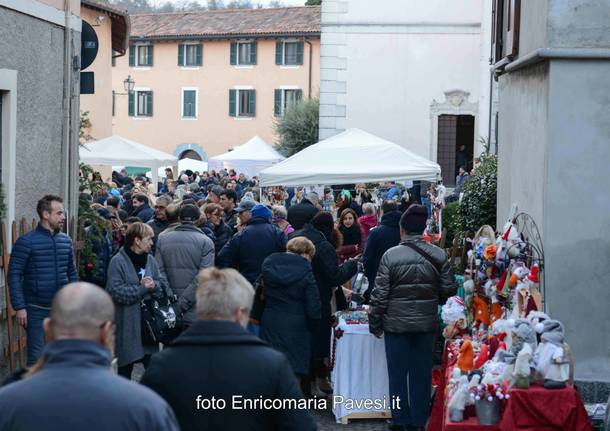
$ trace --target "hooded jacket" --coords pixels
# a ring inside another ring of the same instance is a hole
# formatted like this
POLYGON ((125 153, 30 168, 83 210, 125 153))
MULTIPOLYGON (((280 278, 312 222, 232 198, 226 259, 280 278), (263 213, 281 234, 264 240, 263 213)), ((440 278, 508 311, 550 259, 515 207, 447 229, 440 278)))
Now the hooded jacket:
POLYGON ((371 230, 376 227, 378 223, 377 221, 377 217, 374 213, 369 215, 364 215, 358 218, 358 222, 361 227, 362 233, 362 246, 363 250, 366 246, 366 243, 371 230))
POLYGON ((302 202, 295 205, 291 205, 288 210, 287 217, 288 222, 292 225, 295 230, 298 230, 304 227, 305 224, 310 222, 313 218, 319 211, 317 207, 307 199, 303 198, 302 202))
POLYGON ((318 330, 320 319, 320 298, 310 262, 303 257, 289 253, 275 253, 266 258, 262 267, 261 292, 257 292, 257 300, 263 297, 263 312, 261 320, 261 338, 286 355, 295 373, 304 375, 309 372, 309 362, 311 355, 311 332, 318 330))

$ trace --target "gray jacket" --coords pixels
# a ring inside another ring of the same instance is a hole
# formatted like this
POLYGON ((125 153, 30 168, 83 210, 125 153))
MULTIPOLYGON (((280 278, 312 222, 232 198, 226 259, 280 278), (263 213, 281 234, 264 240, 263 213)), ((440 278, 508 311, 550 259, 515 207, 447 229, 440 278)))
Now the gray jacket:
POLYGON ((383 331, 393 333, 428 332, 435 331, 437 324, 438 304, 444 304, 449 297, 455 294, 456 290, 455 282, 445 252, 441 249, 424 241, 420 235, 407 237, 405 242, 388 250, 381 259, 370 301, 369 321, 370 331, 375 334, 383 331), (412 242, 429 254, 435 262, 437 268, 419 253, 403 243, 412 242))
MULTIPOLYGON (((148 291, 141 283, 130 258, 122 247, 112 259, 109 264, 106 290, 111 296, 115 304, 116 314, 115 312, 116 330, 115 353, 118 359, 118 366, 124 366, 143 358, 145 354, 151 354, 158 351, 158 346, 143 346, 142 341, 140 303, 145 296, 149 295, 148 291)), ((153 296, 162 297, 163 289, 167 289, 167 282, 160 272, 157 262, 153 256, 149 254, 144 275, 152 277, 156 285, 153 296)))
POLYGON ((178 295, 177 312, 183 314, 183 319, 186 324, 190 324, 196 320, 195 295, 197 287, 197 276, 200 270, 214 266, 215 249, 213 241, 206 236, 199 228, 190 224, 183 224, 160 236, 157 243, 156 255, 161 273, 167 280, 174 294, 178 295))

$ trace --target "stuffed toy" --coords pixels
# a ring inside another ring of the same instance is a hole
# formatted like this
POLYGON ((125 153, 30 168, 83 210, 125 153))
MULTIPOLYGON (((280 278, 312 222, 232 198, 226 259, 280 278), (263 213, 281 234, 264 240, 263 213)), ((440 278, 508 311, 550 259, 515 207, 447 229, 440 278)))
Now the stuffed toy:
POLYGON ((465 306, 463 300, 458 296, 453 296, 448 299, 441 309, 441 319, 446 326, 443 331, 443 336, 447 339, 451 339, 458 335, 462 335, 466 326, 465 306))
POLYGON ((489 357, 489 347, 487 344, 483 343, 481 346, 480 351, 474 363, 474 369, 481 369, 486 362, 488 361, 489 357))
POLYGON ((536 350, 535 356, 536 364, 536 370, 543 382, 544 387, 550 389, 564 388, 570 377, 570 363, 567 352, 568 346, 565 344, 563 326, 559 321, 553 320, 545 320, 543 323, 544 328, 541 336, 541 341, 536 350))
POLYGON ((484 325, 490 325, 491 321, 489 311, 489 307, 486 301, 479 295, 475 295, 473 299, 474 321, 484 325))
POLYGON ((526 389, 530 387, 531 366, 530 365, 532 360, 533 352, 531 345, 528 343, 524 343, 522 349, 518 354, 515 363, 515 367, 513 373, 515 380, 515 385, 517 388, 526 389))
POLYGON ((463 421, 463 413, 466 405, 469 399, 469 393, 468 389, 469 385, 468 380, 468 376, 462 375, 460 380, 458 386, 448 404, 449 413, 449 417, 450 421, 455 422, 459 422, 463 421))
POLYGON ((460 354, 457 362, 457 366, 462 372, 467 374, 469 372, 473 369, 474 357, 474 349, 471 340, 465 339, 462 344, 460 348, 460 354))

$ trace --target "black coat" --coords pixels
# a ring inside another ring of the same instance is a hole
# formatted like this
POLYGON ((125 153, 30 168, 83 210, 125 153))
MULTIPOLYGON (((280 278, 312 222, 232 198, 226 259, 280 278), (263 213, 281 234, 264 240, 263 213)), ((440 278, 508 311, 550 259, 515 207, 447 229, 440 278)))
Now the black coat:
POLYGON ((232 396, 239 396, 243 399, 302 399, 302 393, 288 361, 283 354, 273 349, 263 341, 247 332, 238 324, 227 321, 197 321, 169 346, 154 356, 142 379, 141 383, 155 391, 171 405, 183 431, 223 430, 315 430, 315 425, 307 410, 277 410, 260 408, 255 410, 235 409, 237 405, 232 403, 232 396), (203 400, 221 399, 226 401, 226 407, 222 409, 197 410, 197 399, 203 400))
POLYGON ((216 265, 221 268, 228 267, 235 268, 253 285, 260 274, 262 265, 266 257, 274 253, 285 251, 287 239, 284 233, 276 226, 261 218, 256 218, 251 220, 246 227, 235 235, 222 249, 218 255, 216 261, 216 265))
POLYGON ((276 253, 269 256, 264 262, 262 268, 262 287, 264 299, 264 309, 261 321, 261 338, 286 355, 295 373, 303 375, 308 374, 311 354, 311 333, 319 330, 320 314, 320 298, 310 262, 306 259, 298 255, 287 253, 276 253))
POLYGON ((363 296, 368 299, 374 286, 379 264, 384 253, 391 248, 399 244, 400 240, 400 232, 399 223, 401 216, 400 211, 394 211, 384 214, 378 227, 371 229, 366 244, 365 250, 363 256, 363 261, 365 274, 369 282, 369 287, 363 296))
POLYGON ((219 253, 226 243, 230 240, 233 235, 233 229, 227 225, 223 220, 216 226, 209 222, 206 226, 211 229, 214 234, 215 239, 214 240, 216 255, 219 253))
POLYGON ((292 225, 295 230, 301 229, 306 225, 304 224, 311 222, 312 218, 320 211, 312 203, 305 199, 303 199, 300 204, 293 205, 288 208, 287 217, 288 222, 292 225))
POLYGON ((341 265, 338 265, 338 257, 335 249, 322 233, 316 229, 310 224, 306 224, 304 228, 294 232, 290 236, 290 238, 299 237, 305 237, 312 241, 315 247, 316 251, 315 255, 312 261, 312 267, 320 295, 321 307, 321 319, 320 330, 315 338, 314 345, 314 357, 319 358, 329 357, 330 351, 331 309, 331 302, 333 290, 347 281, 357 273, 357 264, 355 260, 348 261, 341 265))

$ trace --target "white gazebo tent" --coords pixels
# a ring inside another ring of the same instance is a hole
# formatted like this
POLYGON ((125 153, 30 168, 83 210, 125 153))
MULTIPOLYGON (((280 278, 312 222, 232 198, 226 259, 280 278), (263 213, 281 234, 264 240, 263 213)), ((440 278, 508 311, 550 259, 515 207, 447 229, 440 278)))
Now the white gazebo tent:
POLYGON ((117 135, 112 136, 96 141, 89 142, 79 148, 79 156, 81 161, 93 165, 127 165, 147 167, 151 168, 152 183, 157 187, 158 177, 158 169, 163 166, 176 166, 178 161, 177 157, 135 142, 117 135))
POLYGON ((216 156, 209 158, 208 163, 209 170, 233 169, 238 173, 243 173, 249 177, 258 175, 260 171, 273 165, 285 159, 282 155, 278 153, 275 149, 264 141, 259 136, 255 136, 244 144, 237 147, 232 151, 216 156))
POLYGON ((378 182, 389 180, 401 181, 416 180, 436 181, 442 171, 439 165, 400 146, 359 129, 353 128, 308 147, 282 162, 260 172, 260 185, 264 187, 280 185, 286 186, 327 185, 378 182))

